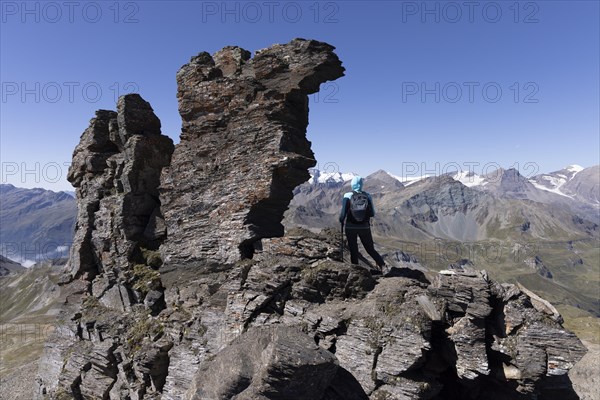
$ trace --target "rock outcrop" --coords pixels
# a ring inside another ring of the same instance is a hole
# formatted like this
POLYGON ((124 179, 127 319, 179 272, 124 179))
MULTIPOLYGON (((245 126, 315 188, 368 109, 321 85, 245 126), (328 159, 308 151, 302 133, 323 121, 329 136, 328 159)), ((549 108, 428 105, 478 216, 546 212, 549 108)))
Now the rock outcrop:
POLYGON ((161 273, 168 307, 155 318, 137 307, 125 314, 88 299, 80 318, 67 324, 73 341, 60 377, 63 390, 80 377, 81 398, 96 398, 91 393, 109 393, 111 400, 130 397, 173 399, 328 399, 445 399, 456 398, 495 399, 576 398, 565 374, 586 352, 577 338, 560 326, 560 317, 552 307, 517 286, 492 282, 485 273, 464 267, 450 269, 430 279, 410 262, 396 262, 384 277, 374 278, 368 269, 333 260, 338 256, 337 238, 330 233, 321 236, 300 229, 281 239, 268 239, 253 259, 227 266, 207 262, 202 268, 184 267, 161 273), (303 391, 288 391, 304 384, 303 391), (318 378, 310 373, 313 369, 319 371, 318 378))
POLYGON ((269 398, 270 394, 283 399, 319 399, 334 379, 338 366, 334 355, 319 346, 308 336, 298 329, 278 325, 253 328, 237 339, 214 358, 204 363, 196 377, 195 387, 191 390, 194 399, 200 400, 209 399, 228 399, 234 397, 243 399, 269 398))
POLYGON ((155 315, 166 306, 157 270, 161 263, 157 250, 166 234, 160 208, 159 191, 161 169, 168 165, 174 147, 171 139, 160 133, 160 121, 149 104, 135 93, 118 98, 117 111, 99 110, 91 121, 74 152, 68 178, 76 189, 78 212, 75 233, 69 261, 62 284, 69 283, 66 292, 70 293, 61 315, 59 325, 46 350, 48 355, 40 367, 41 394, 46 391, 70 393, 77 398, 104 398, 113 386, 118 370, 114 352, 117 342, 104 341, 104 330, 110 331, 118 326, 126 326, 129 333, 136 325, 135 321, 122 313, 127 311, 136 312, 136 307, 155 315), (91 329, 98 329, 95 344, 92 340, 91 329))
POLYGON ((138 96, 127 96, 119 100, 118 112, 99 111, 75 152, 70 180, 76 185, 80 210, 75 244, 71 256, 67 300, 40 366, 36 399, 268 399, 305 400, 464 399, 569 398, 573 393, 565 374, 586 352, 577 337, 562 328, 560 316, 550 304, 514 285, 500 285, 467 264, 455 265, 440 274, 430 274, 411 256, 398 251, 387 258, 390 268, 377 278, 367 269, 340 260, 339 232, 325 231, 319 234, 292 228, 284 238, 280 222, 294 185, 309 177, 305 169, 314 162, 305 134, 308 112, 306 94, 317 90, 320 82, 340 76, 343 70, 329 45, 312 41, 296 40, 260 52, 251 60, 247 51, 230 46, 212 56, 202 52, 178 73, 180 109, 184 122, 181 142, 169 163, 171 142, 159 134, 159 124, 149 105, 138 96))
MULTIPOLYGON (((158 189, 162 169, 169 164, 173 148, 172 140, 160 133, 160 121, 153 112, 151 106, 138 95, 131 94, 119 98, 116 111, 99 110, 91 121, 74 152, 72 165, 69 170, 68 179, 76 189, 78 208, 76 231, 69 261, 70 273, 73 278, 83 277, 90 281, 99 274, 106 278, 133 270, 133 263, 144 263, 144 250, 156 250, 166 235, 161 214, 158 189)), ((104 284, 104 289, 108 291, 110 285, 104 284)))
POLYGON ((238 47, 226 47, 212 56, 205 52, 195 56, 177 72, 179 109, 183 122, 180 142, 176 147, 171 164, 163 173, 161 198, 169 236, 161 249, 169 265, 182 265, 209 259, 225 262, 231 262, 252 256, 256 242, 263 238, 282 236, 284 231, 281 221, 296 186, 309 179, 308 168, 315 165, 314 155, 305 134, 308 123, 308 94, 318 91, 320 83, 342 77, 344 70, 332 46, 321 42, 296 39, 285 45, 277 45, 258 51, 252 59, 249 52, 238 47))

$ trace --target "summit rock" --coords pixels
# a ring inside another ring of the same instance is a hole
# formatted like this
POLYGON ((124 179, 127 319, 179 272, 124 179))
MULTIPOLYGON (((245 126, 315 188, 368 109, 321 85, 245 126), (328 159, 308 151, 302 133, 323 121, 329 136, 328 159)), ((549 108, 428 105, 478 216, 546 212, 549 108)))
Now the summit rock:
POLYGON ((118 98, 117 111, 99 110, 84 133, 73 154, 73 161, 68 174, 68 179, 76 189, 78 208, 76 228, 69 263, 71 278, 86 277, 90 282, 97 274, 110 272, 115 278, 131 269, 133 263, 142 263, 142 249, 157 249, 164 236, 164 223, 160 214, 158 192, 161 169, 169 164, 173 146, 172 140, 160 133, 160 121, 148 103, 135 93, 118 98))
POLYGON ((308 94, 318 91, 320 83, 342 77, 344 70, 332 46, 313 40, 294 39, 289 43, 257 51, 253 59, 249 52, 238 47, 226 47, 212 56, 205 52, 199 54, 177 72, 179 111, 183 121, 180 143, 176 146, 170 166, 163 172, 161 196, 169 239, 160 248, 167 264, 175 266, 206 259, 229 262, 252 257, 256 242, 263 238, 283 236, 284 230, 281 221, 292 197, 294 188, 309 179, 308 169, 316 164, 306 133, 308 122, 308 94))

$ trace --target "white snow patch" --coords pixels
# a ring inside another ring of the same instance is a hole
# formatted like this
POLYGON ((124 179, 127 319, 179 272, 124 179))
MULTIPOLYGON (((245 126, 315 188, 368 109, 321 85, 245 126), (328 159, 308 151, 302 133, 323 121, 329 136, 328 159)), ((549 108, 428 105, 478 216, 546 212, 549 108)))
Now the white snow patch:
POLYGON ((455 174, 452 178, 457 181, 468 187, 478 186, 482 186, 488 183, 483 177, 473 173, 469 173, 468 171, 460 171, 455 174))
POLYGON ((541 178, 542 179, 549 182, 551 186, 555 189, 557 189, 567 182, 567 178, 563 175, 559 175, 558 174, 559 178, 549 175, 542 175, 541 178))
POLYGON ((6 257, 10 259, 10 260, 18 263, 23 266, 23 267, 28 268, 36 264, 36 261, 27 259, 22 257, 12 257, 6 257))
POLYGON ((400 182, 405 186, 407 186, 424 179, 429 177, 436 176, 427 174, 426 175, 416 176, 404 177, 392 174, 388 172, 388 174, 400 182))
POLYGON ((348 181, 358 175, 354 173, 328 172, 322 172, 318 170, 310 170, 311 177, 308 182, 312 185, 315 181, 315 176, 317 176, 317 183, 326 183, 331 182, 340 183, 348 181))
POLYGON ((545 186, 540 184, 533 180, 529 180, 529 182, 533 184, 537 189, 539 189, 557 194, 565 197, 572 198, 574 197, 567 195, 559 190, 560 186, 552 188, 549 188, 545 186))
POLYGON ((399 181, 400 182, 402 182, 402 178, 399 176, 393 174, 387 171, 385 172, 393 178, 399 181))
POLYGON ((343 173, 342 172, 341 177, 343 180, 343 182, 349 181, 353 179, 356 176, 358 176, 358 174, 352 173, 343 173))
POLYGON ((567 170, 577 173, 583 170, 585 168, 581 166, 576 164, 572 164, 574 165, 570 165, 565 168, 567 170))

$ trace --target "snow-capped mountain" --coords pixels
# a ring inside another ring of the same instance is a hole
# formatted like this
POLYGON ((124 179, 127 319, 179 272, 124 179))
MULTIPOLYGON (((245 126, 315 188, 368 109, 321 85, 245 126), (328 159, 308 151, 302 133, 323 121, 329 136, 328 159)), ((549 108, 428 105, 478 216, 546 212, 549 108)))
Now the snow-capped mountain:
POLYGON ((587 168, 580 171, 561 187, 562 192, 580 201, 588 202, 588 203, 600 208, 600 165, 587 168))
MULTIPOLYGON (((600 165, 587 168, 573 164, 554 172, 541 174, 528 178, 520 174, 518 170, 512 169, 504 170, 502 168, 484 175, 480 175, 469 171, 461 171, 445 174, 468 187, 494 193, 500 196, 533 200, 538 202, 555 204, 576 202, 586 207, 591 207, 592 212, 600 207, 599 189, 600 183, 600 165)), ((406 186, 431 177, 431 175, 412 177, 403 177, 388 173, 406 186)))
POLYGON ((485 178, 472 172, 466 171, 461 171, 454 174, 450 176, 457 181, 468 187, 483 186, 489 183, 485 178))
POLYGON ((586 168, 576 165, 570 165, 564 169, 546 174, 535 175, 530 181, 534 184, 536 188, 554 193, 596 206, 600 206, 600 199, 598 194, 600 183, 600 166, 595 166, 586 168))
MULTIPOLYGON (((599 223, 597 210, 579 200, 538 189, 515 169, 501 170, 482 176, 462 174, 447 174, 415 180, 408 184, 402 184, 397 177, 382 170, 365 177, 364 189, 373 195, 378 215, 375 233, 392 239, 414 242, 436 240, 476 241, 497 240, 521 241, 526 240, 570 240, 597 236, 599 223)), ((313 229, 336 226, 342 198, 350 189, 349 182, 320 184, 316 183, 299 185, 295 191, 295 196, 286 215, 286 226, 297 225, 313 229)))
POLYGON ((584 170, 584 168, 578 165, 570 165, 563 169, 546 174, 540 174, 533 177, 530 181, 536 188, 562 195, 568 196, 562 189, 564 185, 571 181, 578 173, 584 170))
MULTIPOLYGON (((500 169, 481 175, 468 171, 460 171, 447 173, 440 176, 425 175, 421 176, 399 176, 387 171, 380 170, 368 176, 365 182, 365 190, 376 193, 402 190, 411 187, 420 186, 425 182, 438 179, 450 179, 479 192, 484 192, 498 198, 525 200, 543 204, 557 206, 569 210, 575 214, 592 221, 598 222, 598 212, 600 208, 600 166, 586 168, 576 165, 570 165, 562 170, 530 177, 523 176, 517 169, 500 169)), ((337 172, 325 173, 313 168, 311 172, 311 179, 308 184, 311 188, 309 192, 302 189, 303 185, 296 189, 295 194, 300 203, 304 203, 306 195, 315 196, 321 188, 328 188, 341 193, 349 190, 349 181, 357 174, 337 172)), ((329 202, 319 195, 320 211, 331 211, 329 202)), ((331 198, 331 202, 337 207, 337 199, 331 198)))
POLYGON ((387 174, 396 179, 405 186, 408 186, 422 180, 434 176, 428 174, 417 176, 399 176, 389 172, 386 172, 387 174))
POLYGON ((337 184, 349 181, 358 174, 352 173, 342 173, 337 171, 335 172, 327 172, 321 171, 315 168, 309 169, 310 176, 311 176, 308 182, 310 184, 337 184))

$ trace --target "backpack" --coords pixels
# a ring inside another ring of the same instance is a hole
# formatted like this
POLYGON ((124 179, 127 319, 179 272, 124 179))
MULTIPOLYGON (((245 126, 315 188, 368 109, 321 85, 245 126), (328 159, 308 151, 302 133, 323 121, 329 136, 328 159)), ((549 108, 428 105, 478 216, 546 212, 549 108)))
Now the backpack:
POLYGON ((360 223, 366 221, 370 217, 369 212, 369 198, 367 194, 363 192, 358 192, 354 191, 350 199, 350 205, 349 209, 352 216, 355 221, 360 223))

